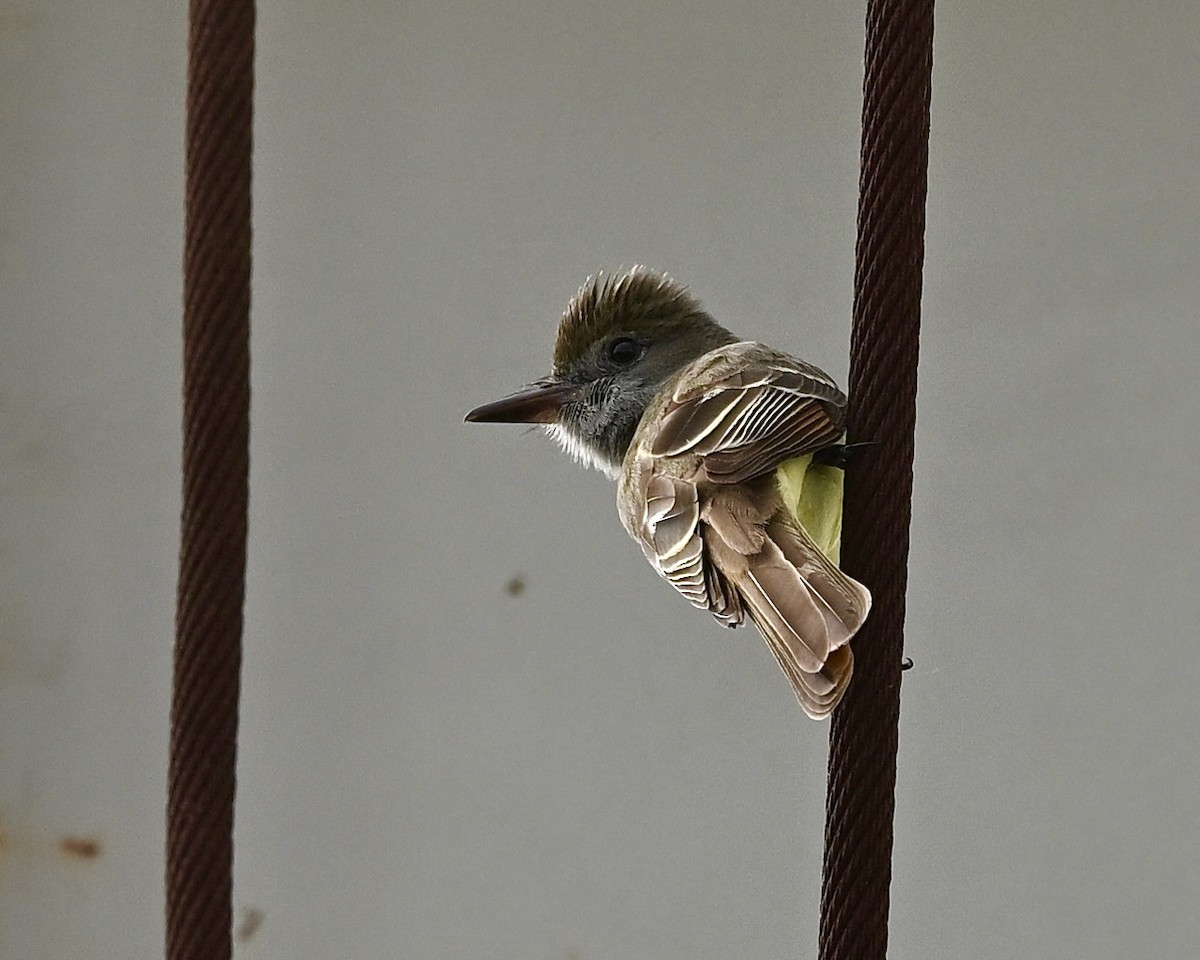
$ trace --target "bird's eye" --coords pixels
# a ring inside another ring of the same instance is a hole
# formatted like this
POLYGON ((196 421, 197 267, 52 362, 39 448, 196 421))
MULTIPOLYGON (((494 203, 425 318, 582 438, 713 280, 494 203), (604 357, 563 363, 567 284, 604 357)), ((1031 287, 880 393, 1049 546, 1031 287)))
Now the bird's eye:
POLYGON ((607 351, 609 359, 618 364, 623 366, 633 363, 641 354, 641 346, 635 339, 628 337, 622 337, 614 340, 610 343, 607 351))

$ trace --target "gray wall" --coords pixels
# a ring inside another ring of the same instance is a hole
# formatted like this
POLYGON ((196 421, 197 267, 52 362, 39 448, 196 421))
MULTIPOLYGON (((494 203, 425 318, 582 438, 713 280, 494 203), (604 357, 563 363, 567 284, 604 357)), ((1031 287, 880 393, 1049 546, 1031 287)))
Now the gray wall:
MULTIPOLYGON (((545 371, 556 318, 578 283, 594 269, 644 261, 680 277, 735 331, 804 355, 844 378, 851 289, 862 28, 857 4, 333 4, 287 0, 261 7, 256 170, 253 505, 238 822, 237 908, 263 918, 238 955, 248 958, 398 957, 407 960, 713 960, 814 955, 827 727, 805 720, 757 636, 724 633, 655 578, 616 523, 612 487, 521 429, 461 425, 462 412, 545 371)), ((915 515, 897 821, 892 958, 1193 958, 1200 929, 1197 436, 1200 275, 1200 20, 1194 2, 967 2, 939 10, 915 515)), ((0 956, 5 960, 153 957, 160 948, 164 776, 177 515, 184 14, 179 5, 28 2, 0 14, 0 956)))

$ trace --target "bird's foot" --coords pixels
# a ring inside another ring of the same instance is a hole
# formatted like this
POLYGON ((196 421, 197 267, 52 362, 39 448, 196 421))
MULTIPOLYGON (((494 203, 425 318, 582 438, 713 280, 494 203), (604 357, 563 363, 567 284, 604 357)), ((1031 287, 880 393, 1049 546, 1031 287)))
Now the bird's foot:
POLYGON ((837 444, 825 447, 817 451, 813 456, 813 464, 832 466, 840 469, 844 469, 868 449, 880 446, 880 441, 863 441, 851 444, 837 444))

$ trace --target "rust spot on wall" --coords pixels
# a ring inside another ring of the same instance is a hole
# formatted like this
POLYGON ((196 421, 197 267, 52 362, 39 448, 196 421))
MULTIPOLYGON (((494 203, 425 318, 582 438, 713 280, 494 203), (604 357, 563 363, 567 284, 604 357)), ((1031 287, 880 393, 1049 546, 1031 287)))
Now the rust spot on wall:
POLYGON ((242 908, 240 921, 235 930, 234 936, 237 943, 247 943, 255 936, 265 919, 265 913, 260 909, 253 907, 242 908))
POLYGON ((101 842, 97 838, 82 836, 63 836, 59 842, 59 849, 64 855, 74 859, 89 860, 97 858, 103 851, 101 842))

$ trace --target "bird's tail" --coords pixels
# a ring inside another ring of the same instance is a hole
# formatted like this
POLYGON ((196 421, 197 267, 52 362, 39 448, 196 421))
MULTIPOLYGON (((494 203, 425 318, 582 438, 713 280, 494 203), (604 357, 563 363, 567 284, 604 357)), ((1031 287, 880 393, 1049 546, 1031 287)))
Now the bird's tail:
POLYGON ((760 550, 743 558, 736 568, 722 571, 732 580, 751 619, 756 624, 792 685, 799 702, 809 716, 818 719, 828 716, 841 698, 851 678, 854 660, 848 643, 867 616, 872 598, 864 586, 844 574, 799 524, 778 516, 765 526, 766 537, 760 550))

